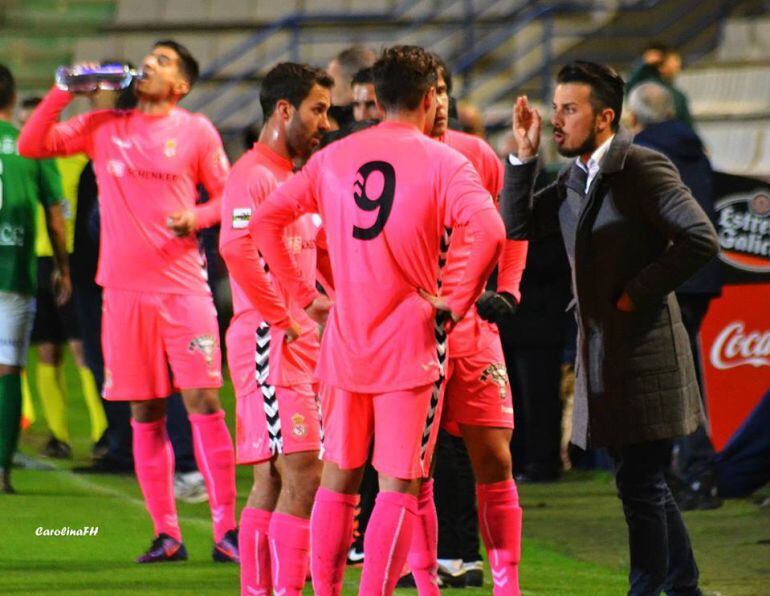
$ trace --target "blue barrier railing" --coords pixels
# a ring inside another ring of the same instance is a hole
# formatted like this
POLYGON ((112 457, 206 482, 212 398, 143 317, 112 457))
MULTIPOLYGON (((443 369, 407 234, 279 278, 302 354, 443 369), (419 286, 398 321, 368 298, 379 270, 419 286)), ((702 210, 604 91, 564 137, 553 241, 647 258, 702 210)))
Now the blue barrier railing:
MULTIPOLYGON (((577 0, 445 0, 440 2, 421 0, 396 0, 385 11, 366 11, 351 13, 312 13, 296 12, 263 27, 212 62, 201 75, 201 80, 225 79, 217 88, 191 100, 190 109, 200 111, 243 83, 256 77, 264 70, 263 66, 281 59, 299 60, 302 46, 313 41, 313 36, 307 33, 310 25, 339 23, 341 31, 365 23, 399 21, 398 38, 409 38, 437 20, 449 23, 438 32, 432 27, 418 43, 430 48, 453 33, 462 33, 462 46, 445 57, 452 71, 463 78, 462 96, 466 96, 510 67, 511 63, 539 51, 541 60, 535 60, 533 66, 503 85, 485 101, 491 104, 510 95, 536 77, 540 76, 542 99, 547 100, 550 94, 550 71, 556 58, 556 40, 561 36, 575 36, 575 31, 561 33, 555 26, 558 17, 586 10, 586 5, 577 0), (289 39, 272 48, 260 63, 247 66, 232 74, 223 75, 223 71, 236 61, 263 46, 274 43, 276 35, 287 33, 289 39), (512 37, 537 22, 542 28, 541 35, 508 56, 495 55, 496 51, 512 37), (495 17, 483 19, 484 15, 496 8, 495 17), (446 18, 451 10, 463 17, 446 18), (483 75, 475 66, 484 61, 483 75)), ((219 125, 258 99, 259 86, 255 85, 217 108, 211 117, 219 125)), ((672 3, 674 7, 661 22, 641 33, 650 37, 660 36, 680 19, 700 4, 702 0, 686 0, 672 3)), ((704 15, 697 26, 680 35, 674 45, 684 44, 724 17, 731 1, 721 0, 716 3, 717 9, 704 15)), ((631 4, 618 4, 608 0, 605 8, 620 12, 632 12, 658 7, 667 0, 640 0, 631 4)), ((591 32, 597 36, 622 35, 622 31, 600 31, 591 32)), ((598 60, 606 61, 618 52, 597 56, 598 60)), ((592 9, 601 8, 602 2, 592 2, 592 9)), ((640 31, 636 29, 627 33, 639 38, 640 31)), ((339 33, 341 39, 350 40, 350 34, 339 33)), ((334 40, 333 33, 323 38, 326 42, 334 40)), ((382 39, 387 44, 392 39, 382 39)))

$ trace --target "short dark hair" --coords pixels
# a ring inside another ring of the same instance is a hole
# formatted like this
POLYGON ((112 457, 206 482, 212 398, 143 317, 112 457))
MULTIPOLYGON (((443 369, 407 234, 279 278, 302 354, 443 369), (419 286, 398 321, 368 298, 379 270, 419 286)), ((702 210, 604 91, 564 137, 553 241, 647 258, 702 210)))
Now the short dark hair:
POLYGON ((0 109, 7 109, 13 105, 16 95, 16 86, 14 77, 10 70, 4 65, 0 63, 0 109))
POLYGON ((379 102, 386 110, 403 109, 414 110, 431 87, 436 85, 437 77, 437 64, 435 58, 423 48, 416 46, 402 45, 385 49, 373 67, 376 94, 379 102))
POLYGON ((373 71, 371 67, 367 67, 360 70, 354 75, 351 82, 351 86, 358 84, 374 84, 374 78, 373 71))
POLYGON ((338 53, 334 59, 338 62, 345 77, 352 79, 355 73, 364 68, 371 67, 376 59, 376 53, 370 48, 360 45, 354 45, 338 53))
POLYGON ((316 84, 331 90, 334 83, 333 78, 323 69, 311 67, 305 64, 286 62, 277 65, 269 71, 263 80, 260 92, 260 101, 265 121, 274 113, 277 102, 282 99, 288 101, 297 109, 316 84))
POLYGON ((38 96, 30 96, 22 99, 19 106, 23 109, 32 109, 37 107, 42 101, 42 97, 38 96))
POLYGON ((439 55, 435 53, 431 53, 437 64, 437 69, 438 73, 442 76, 446 84, 447 88, 447 93, 451 94, 453 87, 452 75, 451 72, 444 61, 439 55))
POLYGON ((581 83, 589 85, 591 89, 590 99, 595 113, 607 107, 615 112, 611 127, 613 131, 617 131, 621 118, 625 84, 621 76, 613 69, 605 65, 586 61, 574 61, 562 67, 557 76, 557 82, 561 84, 572 83, 581 83))
POLYGON ((166 40, 160 40, 155 42, 153 47, 164 47, 169 48, 175 51, 179 58, 179 68, 191 87, 197 82, 200 70, 198 62, 192 55, 188 48, 181 44, 173 40, 168 39, 166 40))

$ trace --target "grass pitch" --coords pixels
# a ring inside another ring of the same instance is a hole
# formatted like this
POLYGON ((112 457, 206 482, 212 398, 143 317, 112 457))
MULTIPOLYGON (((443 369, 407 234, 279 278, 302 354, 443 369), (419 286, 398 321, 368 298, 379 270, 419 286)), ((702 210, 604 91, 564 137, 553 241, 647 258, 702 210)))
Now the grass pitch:
MULTIPOLYGON (((0 594, 237 594, 239 588, 238 567, 211 562, 211 528, 207 503, 192 505, 179 503, 179 517, 190 560, 182 563, 138 566, 132 560, 149 545, 153 531, 134 476, 76 475, 69 470, 75 465, 88 464, 90 449, 87 418, 76 377, 71 370, 68 376, 70 422, 75 460, 54 463, 50 471, 15 469, 14 483, 19 495, 0 495, 0 518, 3 530, 0 542, 0 594), (48 537, 35 535, 38 528, 55 529, 65 527, 99 527, 97 536, 48 537)), ((519 486, 525 515, 521 581, 524 595, 616 595, 626 593, 628 561, 625 529, 621 509, 608 473, 571 473, 559 484, 519 486)), ((770 508, 757 505, 770 496, 769 488, 753 499, 728 501, 720 510, 684 514, 701 571, 704 592, 727 596, 770 596, 770 508)), ((22 452, 36 457, 47 437, 38 402, 38 420, 22 437, 22 452)), ((249 470, 238 469, 239 512, 250 485, 249 470)), ((355 594, 360 571, 352 568, 346 572, 344 594, 355 594)), ((223 400, 232 424, 233 400, 230 385, 223 392, 223 400)), ((483 589, 466 589, 458 594, 491 594, 490 574, 483 589)), ((415 590, 398 590, 399 594, 415 594, 415 590)))

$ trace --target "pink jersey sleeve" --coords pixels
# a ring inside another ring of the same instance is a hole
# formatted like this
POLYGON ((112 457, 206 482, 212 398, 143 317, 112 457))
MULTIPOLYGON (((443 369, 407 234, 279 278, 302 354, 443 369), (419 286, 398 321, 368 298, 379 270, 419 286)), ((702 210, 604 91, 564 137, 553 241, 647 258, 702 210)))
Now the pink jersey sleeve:
POLYGON ((241 227, 236 221, 236 212, 253 213, 264 197, 268 196, 277 186, 275 179, 267 175, 256 175, 243 176, 243 169, 236 166, 223 191, 222 209, 225 226, 220 234, 220 252, 228 268, 229 273, 254 306, 269 324, 286 329, 291 319, 285 302, 278 294, 265 269, 261 258, 246 226, 241 227), (227 220, 232 215, 233 219, 231 225, 227 228, 227 220))
POLYGON ((74 95, 54 87, 49 92, 27 121, 18 139, 18 150, 22 156, 32 158, 43 158, 84 152, 93 157, 93 150, 91 140, 91 130, 95 121, 109 117, 110 111, 93 112, 73 118, 62 123, 58 123, 59 116, 72 99, 74 95))
POLYGON ((299 267, 292 257, 283 239, 283 229, 303 214, 318 211, 314 195, 314 182, 317 160, 311 159, 299 173, 272 192, 268 198, 254 213, 249 224, 249 232, 275 277, 297 302, 303 308, 308 306, 318 294, 315 288, 305 280, 299 267))
POLYGON ((498 268, 497 287, 497 292, 507 292, 511 294, 516 298, 517 302, 521 301, 520 285, 525 267, 528 251, 528 241, 516 240, 506 240, 500 260, 498 268))
POLYGON ((221 214, 221 197, 227 180, 230 167, 229 162, 223 148, 220 136, 210 121, 202 116, 198 118, 202 125, 199 135, 200 151, 198 158, 198 178, 209 193, 209 200, 204 204, 196 206, 196 229, 201 229, 213 226, 220 222, 221 214))
POLYGON ((448 183, 447 208, 448 220, 444 223, 448 227, 465 226, 465 240, 472 248, 471 253, 460 277, 452 288, 452 293, 446 299, 453 313, 464 315, 475 301, 484 286, 502 251, 505 235, 503 224, 490 194, 479 185, 479 176, 469 162, 465 162, 448 183))

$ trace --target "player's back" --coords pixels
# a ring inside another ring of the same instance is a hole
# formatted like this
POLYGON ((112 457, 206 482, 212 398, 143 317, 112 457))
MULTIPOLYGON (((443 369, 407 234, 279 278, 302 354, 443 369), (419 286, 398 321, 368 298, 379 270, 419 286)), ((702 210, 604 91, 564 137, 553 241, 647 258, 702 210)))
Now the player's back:
POLYGON ((394 122, 386 122, 339 141, 317 155, 308 164, 320 213, 327 231, 330 256, 335 277, 336 299, 323 341, 319 376, 330 383, 351 390, 369 392, 396 390, 428 384, 436 378, 439 370, 434 332, 434 309, 418 293, 419 288, 436 294, 443 234, 451 222, 454 197, 462 197, 464 185, 478 199, 480 181, 467 160, 453 150, 430 139, 413 126, 394 122))

